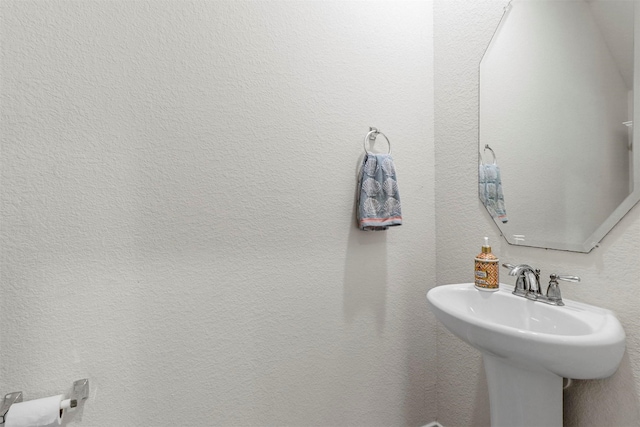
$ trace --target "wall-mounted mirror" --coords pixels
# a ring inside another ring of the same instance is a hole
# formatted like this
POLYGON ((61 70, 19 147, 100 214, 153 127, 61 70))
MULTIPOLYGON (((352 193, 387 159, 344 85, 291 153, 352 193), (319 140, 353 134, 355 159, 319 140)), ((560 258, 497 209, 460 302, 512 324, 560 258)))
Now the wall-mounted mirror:
MULTIPOLYGON (((481 165, 495 162, 499 168, 505 212, 502 218, 489 208, 503 236, 510 244, 583 252, 589 252, 640 199, 640 147, 634 147, 639 125, 634 130, 634 105, 640 106, 640 100, 633 90, 640 67, 634 67, 634 57, 639 59, 640 42, 634 44, 634 23, 636 19, 635 1, 601 0, 511 0, 480 64, 480 102, 479 149, 481 165)), ((495 202, 498 194, 493 186, 485 196, 495 202)))

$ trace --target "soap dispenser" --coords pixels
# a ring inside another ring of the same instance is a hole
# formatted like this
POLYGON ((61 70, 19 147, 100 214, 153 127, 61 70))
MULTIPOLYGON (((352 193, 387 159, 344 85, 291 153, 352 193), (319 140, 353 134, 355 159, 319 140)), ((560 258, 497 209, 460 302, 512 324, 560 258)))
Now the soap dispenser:
POLYGON ((497 291, 499 288, 499 260, 492 252, 488 241, 488 237, 484 237, 484 244, 481 253, 476 256, 475 261, 475 287, 480 290, 487 291, 497 291))

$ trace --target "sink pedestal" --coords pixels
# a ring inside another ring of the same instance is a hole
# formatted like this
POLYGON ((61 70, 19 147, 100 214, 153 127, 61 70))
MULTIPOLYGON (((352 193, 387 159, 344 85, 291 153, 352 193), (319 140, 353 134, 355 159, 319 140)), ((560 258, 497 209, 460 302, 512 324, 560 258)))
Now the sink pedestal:
POLYGON ((491 420, 491 427, 563 427, 563 380, 560 376, 541 370, 528 370, 524 367, 518 367, 502 358, 483 353, 483 358, 489 393, 491 420))
POLYGON ((612 311, 565 299, 565 306, 552 306, 514 295, 503 284, 498 292, 484 292, 476 290, 473 283, 438 286, 428 292, 427 299, 438 320, 457 337, 482 352, 488 384, 492 427, 561 427, 563 422, 563 406, 562 377, 578 379, 596 379, 610 377, 617 369, 624 353, 626 336, 620 323, 612 311))

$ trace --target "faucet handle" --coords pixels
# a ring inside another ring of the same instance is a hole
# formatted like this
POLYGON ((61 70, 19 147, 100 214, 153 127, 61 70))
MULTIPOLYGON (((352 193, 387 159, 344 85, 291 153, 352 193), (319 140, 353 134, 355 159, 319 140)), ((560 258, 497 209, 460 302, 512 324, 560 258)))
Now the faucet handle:
POLYGON ((572 282, 579 282, 580 278, 577 276, 550 274, 550 280, 546 295, 548 301, 549 301, 555 305, 562 306, 564 305, 563 300, 562 302, 561 292, 559 287, 558 280, 572 282))
POLYGON ((563 275, 551 274, 550 277, 551 281, 556 281, 561 280, 559 281, 575 282, 579 282, 581 281, 580 277, 576 276, 567 275, 563 275))

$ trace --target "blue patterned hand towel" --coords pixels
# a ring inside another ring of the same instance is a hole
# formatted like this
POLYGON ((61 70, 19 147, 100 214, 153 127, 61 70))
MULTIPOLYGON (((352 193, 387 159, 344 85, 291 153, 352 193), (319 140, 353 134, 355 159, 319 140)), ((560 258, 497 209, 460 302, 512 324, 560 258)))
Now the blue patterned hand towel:
POLYGON ((508 221, 503 195, 500 170, 496 163, 490 164, 485 164, 481 163, 479 166, 479 195, 480 199, 494 219, 497 218, 503 223, 507 223, 508 221))
POLYGON ((394 163, 390 154, 379 154, 367 153, 363 161, 360 172, 358 188, 357 217, 359 229, 367 231, 387 230, 390 226, 397 226, 402 224, 401 206, 394 163))

